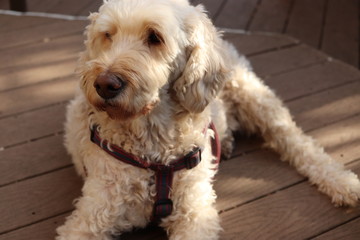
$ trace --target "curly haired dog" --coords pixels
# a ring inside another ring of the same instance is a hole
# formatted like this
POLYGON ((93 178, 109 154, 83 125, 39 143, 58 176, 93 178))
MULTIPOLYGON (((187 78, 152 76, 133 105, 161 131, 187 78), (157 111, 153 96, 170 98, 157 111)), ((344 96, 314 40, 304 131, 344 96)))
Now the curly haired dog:
POLYGON ((202 6, 190 6, 187 0, 107 0, 98 12, 90 15, 91 22, 86 31, 86 50, 81 56, 79 70, 81 76, 80 89, 76 97, 69 105, 67 115, 65 144, 72 157, 77 171, 84 178, 83 195, 76 202, 76 208, 63 226, 59 227, 57 240, 75 240, 110 239, 115 235, 136 227, 145 227, 154 217, 158 209, 163 216, 157 221, 167 232, 170 240, 205 239, 217 239, 220 228, 218 213, 214 206, 216 196, 212 185, 216 167, 212 146, 215 131, 207 126, 212 122, 216 127, 224 156, 230 156, 232 149, 232 131, 244 130, 262 135, 267 146, 279 153, 282 159, 292 165, 323 193, 327 194, 335 205, 355 205, 360 198, 360 183, 357 176, 334 160, 295 124, 289 112, 271 90, 255 75, 246 59, 237 53, 234 47, 223 40, 207 16, 202 6), (178 167, 179 163, 184 164, 185 159, 193 161, 193 166, 178 167), (121 161, 115 156, 119 151, 121 156, 121 161), (157 201, 164 192, 164 197, 157 201))

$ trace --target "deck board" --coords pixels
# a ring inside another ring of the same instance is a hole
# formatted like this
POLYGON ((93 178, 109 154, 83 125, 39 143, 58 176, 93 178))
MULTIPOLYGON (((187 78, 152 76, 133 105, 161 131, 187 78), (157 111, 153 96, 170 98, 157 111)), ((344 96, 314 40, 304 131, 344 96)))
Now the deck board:
POLYGON ((294 2, 294 6, 290 16, 288 24, 285 29, 285 33, 290 35, 294 37, 311 46, 318 47, 320 43, 322 35, 323 13, 324 8, 326 0, 298 0, 294 2))
MULTIPOLYGON (((36 25, 36 26, 29 28, 25 28, 20 31, 6 31, 1 34, 2 36, 0 39, 0 50, 4 49, 8 49, 12 47, 16 47, 27 44, 37 42, 49 42, 51 39, 72 34, 77 33, 81 35, 87 23, 83 21, 75 21, 58 20, 52 22, 54 23, 36 25)), ((7 16, 12 19, 17 17, 7 16)), ((10 61, 10 59, 7 60, 10 61)))
MULTIPOLYGON (((80 195, 82 182, 73 169, 70 158, 62 144, 65 106, 73 96, 77 80, 73 72, 78 54, 83 48, 83 28, 88 21, 70 21, 0 15, 0 27, 0 34, 5 33, 0 41, 5 46, 0 46, 0 128, 0 169, 4 169, 0 178, 0 209, 2 213, 0 229, 0 240, 11 239, 48 240, 54 237, 55 229, 73 209, 72 201, 80 195), (28 36, 25 41, 22 36, 28 36)), ((355 68, 336 60, 332 60, 329 56, 304 44, 300 41, 291 37, 272 33, 241 33, 240 29, 280 31, 285 12, 289 11, 288 0, 281 6, 281 0, 221 1, 208 0, 204 1, 196 0, 204 3, 219 26, 235 29, 225 34, 225 38, 234 44, 244 54, 248 56, 256 71, 286 102, 299 125, 325 147, 331 156, 360 173, 360 95, 360 72, 355 68), (271 10, 281 8, 283 12, 267 23, 272 14, 271 10)), ((299 239, 315 237, 321 239, 342 239, 357 240, 360 235, 358 229, 360 208, 350 209, 334 208, 327 197, 320 193, 286 163, 280 161, 277 154, 261 148, 262 141, 255 137, 246 138, 239 133, 232 158, 222 162, 215 184, 218 195, 217 207, 221 213, 223 231, 221 239, 299 239)), ((71 11, 66 7, 70 0, 57 0, 47 6, 43 5, 43 0, 34 0, 29 9, 81 15, 96 8, 100 1, 78 1, 71 11)), ((295 0, 286 30, 287 34, 305 24, 298 19, 311 1, 295 0)), ((121 239, 138 240, 167 239, 163 231, 156 229, 147 229, 124 234, 121 239)), ((311 45, 319 40, 319 17, 314 14, 325 6, 322 0, 313 2, 315 9, 307 14, 315 22, 312 31, 316 36, 307 38, 311 45)), ((347 2, 347 8, 356 2, 352 0, 347 2)), ((324 41, 328 39, 325 28, 324 41)))
MULTIPOLYGON (((79 15, 79 13, 82 13, 83 9, 85 9, 89 7, 94 1, 93 0, 73 1, 65 0, 62 0, 58 1, 51 1, 52 3, 56 3, 50 7, 49 10, 45 11, 46 12, 62 13, 65 12, 70 15, 79 15), (71 3, 71 9, 69 9, 68 4, 71 3)), ((97 6, 93 6, 94 8, 88 10, 97 10, 100 5, 95 5, 97 6)), ((47 4, 44 6, 48 6, 51 4, 47 4)))
POLYGON ((296 122, 305 130, 310 130, 338 121, 345 119, 354 115, 360 113, 360 95, 358 94, 360 89, 360 80, 355 82, 343 85, 336 88, 329 89, 313 95, 307 96, 306 98, 298 99, 287 103, 287 105, 290 109, 296 122))
MULTIPOLYGON (((314 47, 321 49, 333 57, 359 67, 359 60, 360 56, 359 45, 359 36, 360 32, 359 23, 359 0, 347 0, 343 1, 331 0, 191 0, 193 4, 203 3, 208 11, 210 16, 215 22, 217 26, 222 27, 255 31, 265 31, 279 33, 286 33, 314 47)), ((33 0, 28 2, 28 11, 41 12, 58 13, 62 14, 87 16, 91 12, 96 11, 101 4, 102 0, 79 0, 74 3, 70 0, 57 0, 49 3, 44 0, 33 0)), ((3 28, 10 30, 17 28, 23 28, 39 25, 42 23, 33 24, 29 23, 17 24, 13 21, 9 21, 0 17, 0 22, 6 21, 7 24, 0 25, 0 33, 3 28)), ((4 0, 0 2, 0 9, 9 9, 7 0, 4 0)))
POLYGON ((290 37, 286 37, 281 35, 273 34, 262 34, 258 33, 246 34, 233 33, 229 30, 230 31, 225 31, 224 38, 228 41, 232 43, 241 53, 248 56, 255 55, 266 52, 274 51, 278 49, 293 46, 298 44, 297 40, 290 37))
POLYGON ((341 60, 349 63, 358 67, 359 63, 359 0, 345 0, 341 1, 333 0, 329 0, 328 7, 328 11, 325 23, 324 36, 322 40, 321 49, 326 52, 335 57, 341 60))
POLYGON ((350 222, 343 225, 315 238, 313 239, 320 240, 338 239, 345 240, 350 240, 359 239, 360 237, 360 227, 359 229, 360 223, 360 217, 358 217, 354 220, 350 221, 350 222))
POLYGON ((24 113, 17 116, 7 117, 0 120, 0 126, 2 130, 3 134, 0 135, 0 146, 5 148, 22 143, 42 138, 42 137, 51 135, 63 130, 63 123, 65 120, 65 105, 60 103, 60 104, 53 105, 24 113))
POLYGON ((74 169, 70 167, 16 183, 0 188, 0 209, 2 213, 2 223, 0 226, 0 233, 17 229, 46 218, 67 212, 73 208, 72 201, 80 195, 80 188, 82 181, 75 173, 74 169))
POLYGON ((225 0, 195 0, 191 1, 193 5, 195 5, 202 4, 205 8, 208 13, 209 17, 213 19, 216 19, 217 15, 221 9, 222 5, 227 1, 225 0))
POLYGON ((360 153, 360 148, 358 147, 360 143, 360 115, 356 115, 349 118, 339 122, 325 126, 325 127, 317 129, 308 133, 315 138, 325 149, 333 158, 342 163, 346 164, 359 159, 360 153))
POLYGON ((63 135, 55 135, 53 136, 46 137, 36 141, 32 141, 8 148, 2 151, 0 155, 2 159, 0 162, 0 169, 2 169, 2 173, 0 176, 0 186, 8 185, 17 181, 29 178, 71 165, 71 161, 70 157, 66 152, 63 145, 63 135))
POLYGON ((93 11, 97 10, 100 5, 100 3, 103 1, 99 0, 84 0, 80 1, 64 0, 54 0, 50 2, 46 2, 46 3, 42 0, 30 0, 32 1, 27 1, 28 5, 28 11, 39 12, 45 12, 63 14, 74 15, 87 14, 88 12, 85 11, 93 11), (97 4, 92 4, 95 3, 97 4))
POLYGON ((77 11, 77 15, 83 16, 87 16, 91 13, 93 12, 97 12, 102 3, 102 1, 100 0, 91 0, 91 2, 87 5, 77 11))
POLYGON ((303 67, 319 63, 325 61, 326 59, 324 54, 314 49, 311 49, 306 46, 302 45, 298 45, 287 48, 277 50, 279 51, 274 51, 249 57, 250 62, 253 64, 254 70, 259 76, 264 77, 271 75, 278 74, 294 70, 303 67))
MULTIPOLYGON (((221 214, 222 221, 225 226, 220 239, 305 239, 324 231, 329 228, 333 227, 360 215, 360 209, 354 209, 350 212, 340 208, 335 208, 326 197, 318 192, 315 187, 311 186, 306 182, 304 182, 265 197, 221 214)), ((360 174, 360 160, 352 165, 352 169, 358 174, 360 174)))
POLYGON ((14 49, 10 48, 1 51, 3 57, 0 61, 0 70, 5 69, 11 68, 15 68, 15 67, 24 69, 36 67, 38 65, 42 66, 49 62, 51 63, 53 62, 59 64, 59 61, 68 59, 69 58, 74 58, 79 56, 79 51, 83 49, 82 42, 83 37, 79 34, 72 35, 60 38, 57 38, 48 42, 36 42, 32 44, 28 45, 24 45, 20 47, 14 49))
POLYGON ((83 41, 81 34, 75 34, 69 36, 55 39, 46 43, 42 42, 22 46, 15 49, 6 49, 0 52, 2 56, 0 60, 0 91, 7 91, 22 87, 29 86, 33 84, 61 78, 75 76, 75 69, 79 54, 83 49, 82 43, 83 41))
POLYGON ((75 88, 77 84, 74 77, 68 77, 46 82, 41 84, 33 85, 26 87, 10 91, 6 91, 2 93, 2 100, 0 104, 0 118, 2 118, 29 111, 29 110, 34 109, 41 108, 69 100, 70 98, 74 96, 75 88))
POLYGON ((256 14, 252 20, 248 30, 253 31, 257 31, 272 32, 281 33, 284 29, 287 22, 288 14, 291 8, 292 1, 284 0, 280 1, 268 0, 262 0, 257 9, 256 14), (276 11, 273 10, 276 9, 276 11))
POLYGON ((1 0, 0 3, 0 9, 9 9, 10 7, 9 1, 3 0, 1 0))
POLYGON ((17 33, 16 32, 27 28, 31 28, 37 26, 51 24, 59 21, 60 20, 53 19, 49 19, 45 22, 43 18, 35 17, 26 17, 26 21, 25 22, 23 18, 9 16, 7 15, 0 15, 0 23, 1 21, 0 28, 0 33, 3 34, 13 32, 17 33))
POLYGON ((252 12, 255 10, 258 0, 227 0, 226 4, 222 10, 220 15, 219 15, 215 21, 215 25, 219 27, 231 28, 238 29, 245 29, 249 22, 252 15, 252 12))
POLYGON ((360 80, 360 75, 358 70, 340 62, 328 61, 317 64, 311 65, 308 67, 297 69, 296 70, 272 76, 265 79, 266 83, 273 87, 277 94, 281 96, 284 101, 286 101, 315 93, 324 89, 332 88, 343 84, 358 80, 360 80))
POLYGON ((0 235, 0 240, 7 240, 11 239, 22 240, 47 240, 54 239, 56 227, 60 226, 61 223, 63 223, 65 218, 68 214, 62 214, 62 215, 47 219, 25 227, 18 229, 20 230, 13 231, 0 235))

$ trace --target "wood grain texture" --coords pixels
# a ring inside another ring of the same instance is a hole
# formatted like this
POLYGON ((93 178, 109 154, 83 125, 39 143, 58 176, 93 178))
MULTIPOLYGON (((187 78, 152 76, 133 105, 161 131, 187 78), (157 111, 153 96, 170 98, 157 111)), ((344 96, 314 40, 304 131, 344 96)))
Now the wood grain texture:
POLYGON ((0 69, 7 69, 12 67, 23 68, 30 68, 35 67, 38 65, 45 65, 48 61, 56 63, 61 64, 61 60, 65 60, 69 58, 73 58, 79 56, 79 51, 83 49, 83 43, 84 37, 80 34, 75 34, 63 38, 59 38, 51 40, 45 43, 41 42, 29 45, 19 47, 14 49, 12 48, 1 51, 3 57, 1 58, 0 63, 1 64, 0 69))
POLYGON ((221 13, 215 21, 215 25, 219 27, 222 27, 238 29, 245 29, 250 18, 257 4, 258 0, 227 0, 226 4, 222 10, 221 13))
POLYGON ((292 1, 286 0, 262 0, 259 5, 256 13, 250 24, 249 29, 251 31, 258 31, 271 32, 282 33, 286 23, 287 18, 291 5, 292 1))
POLYGON ((272 87, 281 98, 286 101, 297 98, 313 94, 324 89, 335 87, 353 81, 360 80, 360 74, 358 70, 350 66, 337 61, 328 61, 298 69, 270 77, 265 79, 265 83, 272 87))
MULTIPOLYGON (((2 172, 0 176, 0 186, 24 179, 67 166, 71 164, 70 156, 67 154, 63 144, 63 136, 60 135, 43 138, 38 140, 6 149, 0 152, 0 168, 2 172)), ((39 134, 37 130, 35 134, 39 134)))
POLYGON ((75 89, 77 85, 77 80, 72 77, 68 77, 63 79, 62 78, 47 82, 9 91, 1 93, 0 112, 0 118, 7 117, 11 115, 17 114, 31 110, 48 106, 61 102, 67 101, 71 99, 74 95, 75 89))
POLYGON ((360 239, 360 217, 359 217, 354 220, 349 222, 321 235, 313 239, 318 240, 339 240, 337 239, 346 240, 355 240, 360 239))
POLYGON ((324 35, 322 40, 321 49, 333 57, 349 63, 358 67, 359 61, 359 1, 355 0, 345 0, 341 1, 333 0, 329 0, 328 6, 328 10, 326 19, 325 24, 324 35))
POLYGON ((64 222, 65 218, 68 214, 62 214, 62 215, 45 220, 25 227, 18 230, 7 233, 0 235, 0 240, 7 240, 11 239, 22 240, 47 240, 54 239, 55 237, 55 229, 59 226, 64 222))
MULTIPOLYGON (((87 24, 85 21, 77 21, 55 20, 57 21, 49 20, 54 22, 53 23, 44 25, 42 24, 36 25, 32 27, 22 29, 21 31, 15 31, 3 32, 0 41, 0 50, 6 49, 12 47, 16 47, 27 44, 42 42, 47 42, 52 39, 59 37, 73 34, 77 33, 77 34, 81 35, 84 29, 87 24)), ((11 16, 7 16, 10 18, 23 18, 25 17, 11 16)), ((27 21, 24 18, 23 21, 27 21)))
MULTIPOLYGON (((224 230, 221 234, 221 239, 227 240, 236 239, 305 239, 348 220, 360 215, 360 209, 349 209, 335 208, 326 196, 318 192, 316 188, 304 182, 247 204, 221 214, 224 230)), ((352 169, 358 174, 360 173, 360 161, 352 165, 352 169)))
POLYGON ((0 3, 0 9, 9 9, 10 7, 9 1, 5 0, 1 0, 0 3))
POLYGON ((253 153, 243 155, 243 156, 222 162, 215 182, 215 189, 218 196, 216 204, 218 210, 222 211, 234 208, 249 201, 250 201, 300 181, 304 179, 299 174, 286 163, 279 160, 279 156, 272 152, 264 150, 260 150, 253 153))
POLYGON ((298 99, 287 103, 287 105, 290 109, 296 122, 306 131, 313 129, 318 128, 327 124, 345 119, 355 114, 360 113, 360 95, 358 94, 360 89, 360 81, 355 82, 324 91, 307 97, 303 99, 298 99))
POLYGON ((83 0, 79 1, 63 0, 56 0, 48 2, 43 0, 31 0, 33 1, 28 1, 28 11, 39 12, 56 13, 60 14, 73 15, 81 15, 81 14, 83 10, 89 8, 87 7, 96 1, 97 5, 101 4, 103 0, 83 0))
MULTIPOLYGON (((95 2, 99 4, 101 3, 101 0, 86 0, 78 1, 64 0, 60 0, 58 1, 51 1, 54 3, 50 8, 50 5, 46 11, 47 12, 54 13, 58 13, 62 14, 66 13, 68 15, 78 15, 86 8, 91 4, 95 2), (69 10, 69 5, 70 3, 72 7, 69 10)), ((98 10, 96 9, 90 9, 93 10, 98 10)))
POLYGON ((222 10, 219 8, 227 1, 225 0, 194 0, 190 2, 195 6, 199 4, 200 4, 204 5, 206 10, 208 13, 209 17, 213 20, 215 20, 215 18, 218 12, 218 11, 222 10))
POLYGON ((232 43, 241 54, 248 55, 260 54, 267 51, 275 51, 283 47, 294 45, 298 43, 295 39, 286 36, 274 34, 250 33, 241 34, 235 33, 227 33, 225 30, 224 39, 232 43))
POLYGON ((7 186, 0 188, 0 210, 2 214, 2 223, 0 226, 0 233, 12 230, 46 218, 70 211, 73 208, 72 203, 74 199, 80 195, 80 191, 82 180, 78 177, 77 177, 73 168, 67 168, 55 172, 30 179, 7 186))
POLYGON ((28 112, 16 116, 0 119, 0 127, 2 130, 3 134, 0 135, 0 147, 6 147, 11 146, 17 144, 23 143, 41 138, 45 136, 52 135, 58 132, 63 130, 63 124, 65 120, 65 104, 58 104, 55 105, 28 112))
POLYGON ((99 7, 102 5, 103 1, 104 0, 93 0, 89 2, 88 3, 88 4, 82 8, 78 10, 76 14, 80 16, 87 16, 91 13, 96 12, 98 12, 99 7))
POLYGON ((43 42, 35 44, 22 46, 17 48, 12 48, 2 51, 2 57, 0 60, 0 91, 8 90, 46 81, 73 75, 75 79, 75 70, 79 53, 79 52, 83 50, 83 36, 78 34, 62 38, 57 39, 44 43, 43 42))
MULTIPOLYGON (((0 15, 0 23, 1 21, 0 28, 0 33, 5 34, 5 33, 16 32, 21 31, 27 28, 31 28, 37 26, 51 24, 58 22, 60 21, 56 19, 47 19, 47 21, 44 21, 44 18, 40 17, 17 17, 6 15, 0 15)), ((2 0, 7 2, 9 1, 7 0, 2 0)))
POLYGON ((304 45, 295 45, 297 46, 281 49, 278 51, 274 51, 249 57, 249 59, 254 68, 254 70, 259 76, 264 77, 271 75, 278 74, 283 72, 290 71, 303 67, 321 62, 326 60, 326 55, 314 49, 308 47, 304 45))
POLYGON ((326 126, 322 128, 317 129, 308 133, 315 138, 317 142, 321 144, 325 149, 326 152, 330 154, 333 158, 342 163, 346 164, 352 161, 359 159, 360 155, 360 117, 359 112, 355 115, 345 120, 332 124, 326 126))
POLYGON ((327 0, 295 0, 294 3, 293 10, 290 16, 288 24, 284 32, 296 38, 301 39, 301 41, 314 47, 319 47, 319 45, 321 38, 323 20, 325 1, 327 0))

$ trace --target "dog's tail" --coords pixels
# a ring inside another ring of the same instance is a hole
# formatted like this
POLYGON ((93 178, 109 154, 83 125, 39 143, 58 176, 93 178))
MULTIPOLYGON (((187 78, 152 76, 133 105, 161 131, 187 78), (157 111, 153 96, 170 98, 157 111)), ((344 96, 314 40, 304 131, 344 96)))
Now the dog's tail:
POLYGON ((245 130, 251 133, 260 133, 264 139, 266 145, 280 154, 282 160, 287 161, 292 165, 303 175, 309 178, 310 183, 318 185, 320 191, 330 196, 335 205, 349 205, 354 206, 360 198, 360 183, 358 177, 350 171, 344 169, 342 164, 334 160, 309 136, 305 135, 293 120, 288 110, 281 101, 270 88, 265 85, 261 79, 254 74, 248 62, 243 56, 239 56, 230 44, 225 43, 225 47, 230 48, 230 55, 227 56, 227 60, 232 66, 232 72, 230 77, 225 83, 221 96, 222 99, 225 103, 229 128, 234 131, 239 130, 245 130))

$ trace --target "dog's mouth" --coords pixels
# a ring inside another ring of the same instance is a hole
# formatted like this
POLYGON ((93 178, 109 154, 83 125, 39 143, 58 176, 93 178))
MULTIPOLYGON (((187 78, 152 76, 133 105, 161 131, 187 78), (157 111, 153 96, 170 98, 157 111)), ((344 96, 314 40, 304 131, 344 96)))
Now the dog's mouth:
POLYGON ((129 109, 129 107, 125 107, 120 104, 114 102, 110 100, 104 100, 94 105, 97 110, 100 111, 106 112, 111 119, 126 121, 132 120, 141 116, 147 115, 148 114, 155 108, 159 101, 160 100, 155 100, 150 102, 146 104, 138 110, 133 109, 129 109))

